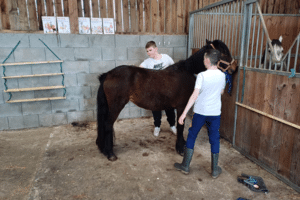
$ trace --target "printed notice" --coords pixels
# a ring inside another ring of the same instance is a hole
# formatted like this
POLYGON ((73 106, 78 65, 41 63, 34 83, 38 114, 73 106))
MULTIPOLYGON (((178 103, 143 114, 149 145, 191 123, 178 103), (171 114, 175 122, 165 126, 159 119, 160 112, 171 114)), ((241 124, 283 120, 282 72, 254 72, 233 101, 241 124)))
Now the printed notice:
POLYGON ((56 17, 54 17, 42 16, 42 21, 43 25, 44 33, 55 33, 57 32, 56 21, 56 17))
POLYGON ((70 33, 70 26, 69 17, 57 17, 57 21, 58 31, 60 33, 70 33))
POLYGON ((102 22, 102 18, 91 18, 91 24, 92 34, 103 34, 102 22))
POLYGON ((113 18, 103 18, 103 24, 104 34, 114 34, 114 22, 113 18))
POLYGON ((82 34, 90 34, 90 18, 83 17, 79 17, 78 19, 79 25, 79 33, 82 34))

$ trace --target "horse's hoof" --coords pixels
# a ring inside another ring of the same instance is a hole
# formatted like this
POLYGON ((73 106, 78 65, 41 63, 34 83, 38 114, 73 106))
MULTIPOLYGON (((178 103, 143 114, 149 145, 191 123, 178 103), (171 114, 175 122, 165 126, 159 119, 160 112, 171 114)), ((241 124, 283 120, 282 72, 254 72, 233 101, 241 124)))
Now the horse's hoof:
POLYGON ((184 150, 180 151, 181 150, 177 150, 177 153, 182 156, 184 156, 184 150))
POLYGON ((117 158, 114 154, 109 156, 108 155, 108 160, 112 161, 116 161, 117 159, 117 158))

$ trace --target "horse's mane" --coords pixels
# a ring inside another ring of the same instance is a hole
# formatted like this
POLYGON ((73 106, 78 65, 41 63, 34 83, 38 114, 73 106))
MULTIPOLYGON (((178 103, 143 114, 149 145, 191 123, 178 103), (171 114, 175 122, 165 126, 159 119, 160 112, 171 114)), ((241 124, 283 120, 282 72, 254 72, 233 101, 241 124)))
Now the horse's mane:
POLYGON ((167 70, 177 70, 188 71, 189 73, 196 74, 206 70, 204 63, 204 54, 208 51, 206 50, 211 49, 213 48, 211 45, 212 43, 214 47, 215 48, 221 52, 221 59, 230 62, 232 57, 230 52, 226 44, 220 40, 215 40, 211 42, 211 41, 206 40, 206 45, 205 45, 194 54, 187 59, 186 60, 182 60, 168 67, 167 70))
POLYGON ((222 53, 226 55, 226 56, 230 56, 231 58, 231 54, 226 44, 220 40, 214 40, 212 43, 215 47, 217 49, 222 53))

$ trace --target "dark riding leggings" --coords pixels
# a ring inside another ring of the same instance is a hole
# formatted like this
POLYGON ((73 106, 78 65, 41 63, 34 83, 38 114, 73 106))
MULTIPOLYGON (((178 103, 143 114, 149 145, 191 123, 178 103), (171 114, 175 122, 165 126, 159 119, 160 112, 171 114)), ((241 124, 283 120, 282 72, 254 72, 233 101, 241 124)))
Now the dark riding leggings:
POLYGON ((188 139, 187 137, 186 147, 190 149, 194 149, 195 141, 200 130, 205 123, 207 125, 208 131, 209 141, 211 145, 211 152, 214 153, 219 153, 220 145, 220 133, 219 135, 220 122, 221 116, 206 116, 195 113, 193 116, 192 123, 192 127, 189 128, 188 139))
MULTIPOLYGON (((168 123, 169 121, 170 126, 175 126, 175 113, 174 109, 168 109, 170 110, 165 110, 167 118, 168 123)), ((154 123, 155 127, 160 127, 161 123, 162 111, 152 111, 154 120, 154 123)))

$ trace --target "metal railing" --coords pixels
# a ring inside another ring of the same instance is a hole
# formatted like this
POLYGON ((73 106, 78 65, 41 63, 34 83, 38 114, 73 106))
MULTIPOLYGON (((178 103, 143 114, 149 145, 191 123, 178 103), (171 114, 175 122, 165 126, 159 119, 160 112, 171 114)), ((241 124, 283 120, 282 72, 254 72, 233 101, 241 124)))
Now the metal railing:
MULTIPOLYGON (((267 73, 275 73, 285 75, 295 75, 300 76, 299 71, 300 73, 299 38, 300 36, 292 35, 291 36, 296 38, 291 46, 282 57, 283 59, 278 62, 262 62, 263 56, 272 60, 272 54, 269 52, 274 52, 274 50, 271 43, 273 39, 279 39, 277 38, 270 38, 268 30, 272 29, 268 23, 266 26, 265 18, 279 17, 281 19, 286 17, 291 18, 299 18, 300 14, 263 14, 259 4, 256 0, 225 0, 205 7, 190 13, 188 52, 189 57, 192 53, 192 49, 198 49, 206 44, 206 39, 211 40, 220 39, 228 46, 231 53, 234 58, 239 60, 239 66, 257 70, 262 70, 267 73)), ((286 40, 283 40, 282 45, 286 47, 286 40)))
POLYGON ((214 40, 218 39, 223 41, 228 47, 233 57, 237 59, 239 57, 241 36, 242 25, 243 15, 243 0, 225 0, 210 5, 196 11, 190 12, 189 34, 188 55, 189 57, 192 52, 191 50, 200 48, 206 44, 206 39, 210 40, 214 40))

